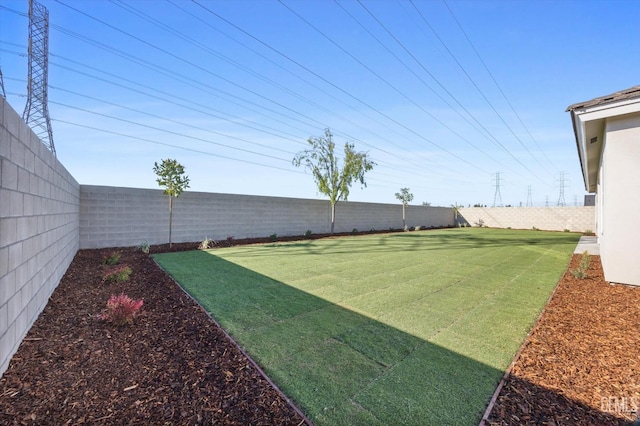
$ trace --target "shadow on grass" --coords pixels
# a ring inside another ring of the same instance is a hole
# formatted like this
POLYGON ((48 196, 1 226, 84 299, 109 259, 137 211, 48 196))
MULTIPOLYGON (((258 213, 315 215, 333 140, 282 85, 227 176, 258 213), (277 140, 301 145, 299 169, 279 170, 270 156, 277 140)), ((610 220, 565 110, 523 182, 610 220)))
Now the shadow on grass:
POLYGON ((262 367, 274 382, 317 424, 335 425, 442 424, 469 425, 478 424, 503 372, 488 365, 427 341, 349 309, 300 290, 216 256, 215 252, 189 252, 155 255, 156 259, 234 338, 262 367))
MULTIPOLYGON (((293 242, 273 243, 267 246, 283 250, 303 248, 307 254, 320 255, 329 252, 333 254, 350 254, 365 253, 369 255, 377 253, 420 250, 424 251, 499 248, 511 246, 529 246, 576 245, 581 234, 573 233, 562 233, 545 231, 509 230, 482 228, 453 228, 411 232, 341 237, 334 239, 329 238, 325 239, 292 243, 293 242), (362 239, 370 240, 371 244, 363 244, 362 239)), ((249 246, 244 246, 242 255, 247 257, 264 255, 264 251, 260 248, 253 249, 249 246)))

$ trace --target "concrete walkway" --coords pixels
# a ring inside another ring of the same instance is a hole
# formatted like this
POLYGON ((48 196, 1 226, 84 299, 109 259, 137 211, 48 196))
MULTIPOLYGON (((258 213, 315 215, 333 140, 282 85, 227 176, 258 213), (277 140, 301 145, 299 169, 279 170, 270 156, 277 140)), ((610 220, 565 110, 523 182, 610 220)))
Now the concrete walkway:
POLYGON ((599 245, 597 241, 597 236, 581 236, 581 237, 573 253, 582 253, 587 250, 590 255, 600 255, 599 245))

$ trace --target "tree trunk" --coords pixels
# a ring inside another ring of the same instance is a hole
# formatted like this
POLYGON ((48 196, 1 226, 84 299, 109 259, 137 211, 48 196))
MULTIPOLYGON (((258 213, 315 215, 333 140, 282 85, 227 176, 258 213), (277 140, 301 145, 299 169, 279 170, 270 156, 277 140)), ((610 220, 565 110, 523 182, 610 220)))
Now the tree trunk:
POLYGON ((334 233, 335 217, 335 203, 332 203, 331 206, 331 226, 330 233, 332 234, 334 233))
POLYGON ((406 230, 406 226, 405 213, 405 206, 403 203, 402 208, 403 225, 403 230, 406 230))
POLYGON ((169 228, 169 245, 171 249, 172 243, 172 210, 173 198, 174 197, 170 196, 170 201, 169 228))

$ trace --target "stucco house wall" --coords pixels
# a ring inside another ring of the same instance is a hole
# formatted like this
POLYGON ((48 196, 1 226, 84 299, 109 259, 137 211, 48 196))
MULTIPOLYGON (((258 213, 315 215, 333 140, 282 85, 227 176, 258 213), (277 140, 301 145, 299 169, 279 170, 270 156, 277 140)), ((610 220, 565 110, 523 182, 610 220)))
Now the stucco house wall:
POLYGON ((633 213, 640 211, 640 113, 607 119, 604 145, 601 164, 601 178, 598 202, 601 213, 599 234, 601 257, 605 273, 605 277, 608 281, 640 285, 640 265, 638 265, 638 244, 640 240, 640 235, 633 213))
POLYGON ((571 113, 586 190, 590 192, 596 192, 596 233, 600 247, 600 253, 605 279, 611 282, 635 285, 640 285, 640 266, 637 254, 640 232, 635 222, 640 206, 640 85, 609 95, 569 106, 567 110, 571 113))

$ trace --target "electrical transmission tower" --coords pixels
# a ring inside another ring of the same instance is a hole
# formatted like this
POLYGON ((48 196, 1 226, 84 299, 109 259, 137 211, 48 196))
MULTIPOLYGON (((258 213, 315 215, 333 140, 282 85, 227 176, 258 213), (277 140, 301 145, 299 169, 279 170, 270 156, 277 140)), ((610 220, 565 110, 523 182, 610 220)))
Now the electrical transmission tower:
POLYGON ((502 202, 500 190, 500 184, 501 180, 499 171, 495 174, 495 181, 494 185, 495 189, 493 207, 497 207, 495 205, 502 206, 502 202))
POLYGON ((528 191, 527 196, 526 207, 531 207, 533 206, 532 199, 532 192, 531 185, 528 185, 528 191))
POLYGON ((548 195, 546 196, 545 197, 545 207, 548 207, 549 205, 549 199, 548 195))
POLYGON ((22 118, 55 156, 56 154, 48 108, 48 44, 49 22, 48 9, 34 0, 29 0, 29 33, 28 56, 28 89, 27 100, 22 118))
POLYGON ((557 204, 557 206, 564 206, 566 205, 565 196, 565 189, 567 181, 565 178, 565 173, 561 171, 559 179, 559 196, 557 204))

